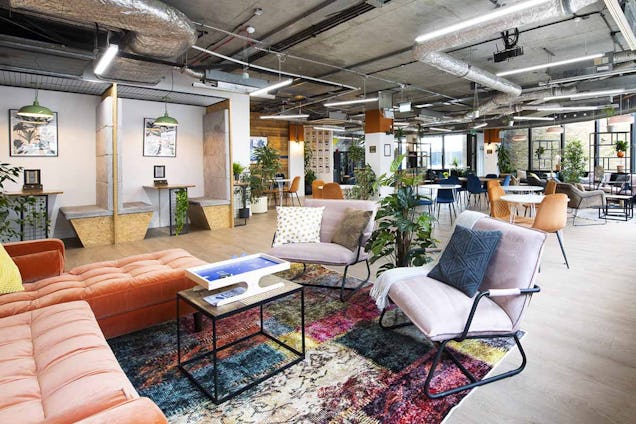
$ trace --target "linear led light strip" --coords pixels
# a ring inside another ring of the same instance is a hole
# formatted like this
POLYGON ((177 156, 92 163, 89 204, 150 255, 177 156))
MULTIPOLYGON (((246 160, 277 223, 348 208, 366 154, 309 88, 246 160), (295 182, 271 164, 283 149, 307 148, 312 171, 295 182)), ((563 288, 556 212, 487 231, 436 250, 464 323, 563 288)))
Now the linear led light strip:
POLYGON ((606 90, 600 91, 585 92, 573 94, 563 95, 551 96, 543 97, 545 101, 561 99, 573 99, 580 98, 593 97, 610 96, 624 93, 625 89, 621 88, 621 89, 606 90))
POLYGON ((523 107, 528 110, 545 111, 555 112, 564 111, 586 111, 599 110, 605 108, 601 106, 572 106, 568 107, 556 106, 539 106, 537 107, 523 107))
POLYGON ((268 93, 269 91, 283 87, 284 87, 291 84, 293 80, 291 79, 287 79, 282 81, 281 81, 254 91, 249 94, 251 96, 257 96, 268 93))
POLYGON ((461 22, 457 24, 448 26, 438 30, 418 36, 415 40, 415 42, 420 43, 462 30, 462 29, 471 27, 515 13, 552 1, 553 0, 531 0, 516 4, 512 6, 499 8, 492 12, 484 15, 461 22))
POLYGON ((329 107, 340 106, 345 105, 356 104, 372 102, 379 100, 376 96, 375 98, 369 98, 354 100, 342 101, 336 102, 324 103, 324 106, 329 107))
POLYGON ((618 0, 603 0, 610 13, 613 19, 617 25, 621 33, 625 39, 631 51, 632 50, 636 50, 636 38, 627 20, 625 15, 620 6, 618 0))
POLYGON ((345 131, 347 130, 343 127, 330 127, 314 126, 313 128, 316 130, 336 131, 345 131))
POLYGON ((262 119, 278 119, 282 120, 291 119, 301 119, 309 117, 309 115, 307 114, 291 114, 289 115, 264 115, 259 118, 262 119))
POLYGON ((474 126, 473 125, 473 129, 477 129, 482 128, 488 125, 489 124, 485 122, 483 123, 478 124, 474 126))
POLYGON ((519 69, 501 72, 500 72, 495 75, 500 76, 504 76, 522 73, 536 70, 545 69, 558 66, 590 60, 602 57, 605 54, 599 53, 596 54, 558 61, 554 62, 537 65, 519 69))
POLYGON ((435 127, 429 127, 429 130, 441 132, 452 132, 452 130, 450 129, 435 127))
POLYGON ((559 85, 564 83, 580 81, 589 79, 609 77, 610 76, 628 74, 636 72, 636 68, 631 69, 620 69, 609 71, 599 72, 591 74, 586 74, 577 76, 558 79, 538 83, 539 86, 559 85))
POLYGON ((118 52, 118 45, 112 43, 107 49, 98 62, 95 68, 94 67, 94 72, 96 75, 100 75, 104 73, 114 59, 118 52))
POLYGON ((516 121, 552 121, 556 118, 550 117, 544 117, 524 116, 514 116, 512 119, 516 121))

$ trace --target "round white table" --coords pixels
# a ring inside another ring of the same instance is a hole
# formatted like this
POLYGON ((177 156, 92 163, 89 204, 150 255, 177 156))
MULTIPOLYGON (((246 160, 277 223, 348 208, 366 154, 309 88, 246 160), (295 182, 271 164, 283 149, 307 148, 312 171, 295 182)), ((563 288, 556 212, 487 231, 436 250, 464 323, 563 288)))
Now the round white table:
POLYGON ((271 181, 277 184, 279 191, 280 206, 283 206, 283 191, 284 183, 289 183, 293 180, 291 179, 279 178, 275 178, 271 181))
POLYGON ((513 185, 511 186, 502 186, 502 189, 507 193, 528 193, 535 192, 544 191, 544 187, 540 186, 531 186, 529 185, 525 186, 521 185, 513 185))
POLYGON ((422 188, 436 191, 442 189, 452 189, 455 200, 457 200, 457 190, 461 188, 462 187, 461 185, 451 184, 425 184, 421 185, 418 185, 418 195, 419 193, 419 188, 422 188))
POLYGON ((534 216, 536 207, 534 205, 541 203, 545 196, 541 194, 507 194, 501 197, 501 199, 509 203, 512 208, 514 208, 514 214, 511 210, 510 217, 510 222, 514 224, 514 218, 517 213, 517 209, 519 205, 524 204, 529 204, 531 209, 531 216, 534 216))

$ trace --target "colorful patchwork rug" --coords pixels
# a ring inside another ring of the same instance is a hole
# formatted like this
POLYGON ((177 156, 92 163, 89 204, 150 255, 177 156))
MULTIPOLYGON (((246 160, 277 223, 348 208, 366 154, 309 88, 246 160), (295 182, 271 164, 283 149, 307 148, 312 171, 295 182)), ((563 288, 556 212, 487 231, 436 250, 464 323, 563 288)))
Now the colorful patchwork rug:
MULTIPOLYGON (((111 339, 109 343, 122 367, 140 395, 149 397, 160 407, 172 423, 439 423, 469 391, 436 400, 429 400, 422 389, 435 349, 414 326, 387 331, 378 326, 379 314, 365 287, 344 303, 338 299, 339 290, 307 287, 305 293, 306 359, 220 405, 216 405, 177 368, 176 323, 165 323, 134 333, 111 339)), ((221 392, 235 389, 293 359, 291 353, 264 336, 258 336, 219 352, 219 373, 221 392)), ((451 346, 465 367, 480 378, 488 373, 514 344, 505 339, 469 340, 451 346)), ((300 349, 299 297, 291 296, 269 304, 263 311, 264 326, 269 333, 300 349)), ((219 344, 223 345, 259 330, 260 310, 253 309, 217 322, 219 344)), ((204 330, 196 333, 190 316, 182 318, 182 350, 190 357, 211 348, 211 323, 204 319, 204 330)), ((460 371, 448 359, 439 366, 432 384, 432 391, 440 391, 467 381, 460 371)), ((310 266, 306 274, 297 280, 309 283, 336 285, 342 276, 321 266, 310 266)), ((211 364, 204 361, 191 372, 212 385, 211 364)), ((294 266, 289 272, 281 274, 282 278, 294 276, 299 269, 294 266)), ((355 284, 357 280, 352 277, 348 284, 355 284)))

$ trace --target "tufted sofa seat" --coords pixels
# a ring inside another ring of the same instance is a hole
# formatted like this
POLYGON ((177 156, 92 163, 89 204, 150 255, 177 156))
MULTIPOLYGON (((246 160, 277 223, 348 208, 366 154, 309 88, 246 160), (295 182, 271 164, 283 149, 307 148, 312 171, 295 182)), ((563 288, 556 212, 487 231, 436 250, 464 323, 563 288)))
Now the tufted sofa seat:
POLYGON ((60 303, 81 300, 88 302, 104 334, 108 338, 134 331, 175 318, 175 297, 177 291, 189 289, 195 284, 185 277, 184 269, 205 263, 182 249, 173 249, 127 257, 122 259, 88 264, 63 272, 64 262, 64 246, 60 240, 50 239, 5 244, 5 249, 15 260, 23 276, 34 275, 43 279, 24 283, 25 291, 0 295, 0 317, 6 317, 60 303), (47 270, 35 272, 31 268, 47 270))
POLYGON ((78 301, 59 304, 0 318, 0 402, 0 423, 108 423, 166 423, 165 416, 153 402, 146 398, 140 398, 122 370, 104 338, 87 302, 78 301))

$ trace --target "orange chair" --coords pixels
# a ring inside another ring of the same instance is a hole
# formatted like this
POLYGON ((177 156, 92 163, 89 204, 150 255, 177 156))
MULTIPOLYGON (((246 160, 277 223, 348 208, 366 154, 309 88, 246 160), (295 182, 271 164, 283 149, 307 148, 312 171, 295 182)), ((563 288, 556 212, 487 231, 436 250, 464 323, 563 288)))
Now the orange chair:
MULTIPOLYGON (((490 216, 497 219, 510 222, 510 210, 507 202, 501 199, 501 198, 505 193, 498 181, 488 181, 488 199, 490 206, 490 216)), ((514 223, 524 223, 528 224, 532 223, 532 219, 518 216, 514 216, 514 223)))
POLYGON ((544 194, 547 195, 555 194, 556 192, 556 188, 557 184, 555 180, 551 179, 547 181, 544 191, 544 194))
POLYGON ((335 183, 327 183, 323 185, 322 194, 322 199, 344 199, 344 195, 341 188, 339 184, 335 183))
POLYGON ((314 199, 318 199, 323 198, 322 193, 323 188, 318 188, 324 186, 325 182, 322 180, 317 179, 313 181, 311 185, 312 187, 312 196, 314 199))
POLYGON ((301 177, 298 176, 294 177, 289 188, 283 190, 283 194, 290 197, 292 203, 292 207, 294 205, 293 196, 295 193, 299 206, 302 206, 298 194, 298 192, 300 184, 300 178, 301 177))
POLYGON ((487 189, 489 189, 492 187, 501 187, 501 185, 499 181, 497 180, 489 180, 485 183, 487 184, 487 189))
POLYGON ((569 265, 561 236, 562 230, 566 225, 567 219, 567 211, 568 199, 567 194, 559 193, 547 195, 540 204, 541 207, 537 210, 534 221, 530 227, 549 233, 556 233, 559 244, 567 267, 569 270, 569 265))

